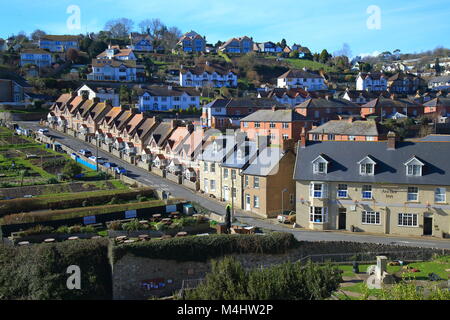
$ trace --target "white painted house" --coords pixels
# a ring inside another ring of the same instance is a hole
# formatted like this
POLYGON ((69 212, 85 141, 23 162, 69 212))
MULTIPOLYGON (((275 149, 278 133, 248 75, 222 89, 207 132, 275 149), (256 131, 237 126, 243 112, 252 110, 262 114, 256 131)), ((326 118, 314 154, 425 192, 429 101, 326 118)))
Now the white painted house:
POLYGON ((79 43, 80 37, 72 35, 43 35, 39 40, 39 48, 48 50, 51 52, 65 52, 71 48, 79 50, 79 43))
POLYGON ((20 65, 23 66, 29 64, 35 65, 40 68, 43 67, 50 67, 53 61, 51 53, 45 50, 41 49, 24 49, 20 54, 20 60, 21 58, 20 65))
POLYGON ((237 75, 231 70, 226 69, 221 66, 217 65, 213 65, 207 62, 207 64, 199 65, 193 68, 182 68, 180 71, 179 82, 181 86, 186 87, 214 87, 218 88, 223 87, 237 87, 238 81, 237 75))
POLYGON ((115 88, 111 88, 99 87, 85 84, 78 89, 77 90, 77 95, 79 96, 86 95, 89 100, 94 100, 92 99, 97 98, 102 102, 109 100, 111 102, 112 106, 116 107, 120 106, 120 101, 118 91, 117 93, 115 88))
POLYGON ((389 78, 382 73, 359 73, 357 78, 356 81, 356 90, 361 91, 386 91, 388 83, 387 84, 388 79, 389 78))
POLYGON ((86 76, 88 80, 113 81, 121 81, 126 82, 137 81, 141 80, 142 76, 138 76, 144 70, 143 66, 136 65, 136 61, 132 60, 126 60, 122 61, 113 59, 93 59, 92 64, 92 72, 86 76))
POLYGON ((154 111, 181 110, 185 110, 191 107, 200 108, 200 92, 193 88, 184 88, 168 86, 167 87, 155 86, 150 86, 145 88, 140 89, 138 106, 140 111, 154 111))
POLYGON ((301 88, 309 91, 324 90, 329 89, 325 83, 325 79, 321 75, 306 71, 307 70, 290 70, 277 78, 277 87, 290 89, 291 88, 301 88))

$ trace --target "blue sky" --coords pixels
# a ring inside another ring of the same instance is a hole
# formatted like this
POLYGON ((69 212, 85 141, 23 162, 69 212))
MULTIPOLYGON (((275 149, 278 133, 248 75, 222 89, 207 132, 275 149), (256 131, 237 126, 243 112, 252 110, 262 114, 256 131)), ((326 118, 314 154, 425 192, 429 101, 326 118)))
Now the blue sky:
POLYGON ((194 30, 207 37, 207 41, 213 43, 217 41, 244 35, 252 36, 255 41, 279 41, 284 37, 290 45, 295 42, 308 47, 313 51, 319 51, 325 48, 332 53, 342 47, 343 43, 348 43, 354 55, 399 49, 403 52, 418 52, 435 48, 439 46, 450 47, 450 2, 446 0, 359 0, 318 0, 314 1, 294 0, 275 1, 259 0, 117 0, 2 0, 3 6, 7 6, 7 10, 2 10, 0 22, 0 38, 23 31, 29 33, 38 28, 52 34, 76 34, 101 30, 108 19, 126 17, 135 21, 135 27, 142 19, 153 18, 160 18, 166 25, 179 27, 183 32, 194 30), (81 11, 81 30, 68 30, 66 24, 69 14, 65 12, 70 5, 78 5, 81 11), (366 21, 370 18, 366 8, 372 5, 378 6, 381 11, 381 26, 380 30, 367 28, 366 21))

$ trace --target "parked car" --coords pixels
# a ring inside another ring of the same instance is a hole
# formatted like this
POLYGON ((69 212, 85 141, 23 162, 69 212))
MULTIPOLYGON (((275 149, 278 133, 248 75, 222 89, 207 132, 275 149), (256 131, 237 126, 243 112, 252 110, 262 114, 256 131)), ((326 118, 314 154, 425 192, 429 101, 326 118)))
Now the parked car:
POLYGON ((116 173, 121 174, 122 174, 126 175, 127 173, 126 169, 125 169, 122 167, 116 167, 115 169, 116 173))
POLYGON ((47 135, 49 134, 49 130, 44 128, 42 128, 38 130, 38 133, 43 135, 47 135))
POLYGON ((79 150, 79 153, 84 156, 87 157, 88 157, 92 156, 92 152, 88 150, 84 149, 80 149, 82 150, 79 150))
POLYGON ((89 159, 99 164, 104 164, 107 160, 107 159, 102 157, 90 156, 89 159))
POLYGON ((291 224, 295 222, 296 213, 292 211, 288 214, 290 215, 286 215, 282 214, 277 216, 277 219, 279 223, 287 224, 291 224))
POLYGON ((118 166, 114 163, 110 162, 106 162, 105 164, 104 162, 104 166, 107 168, 114 168, 118 166))

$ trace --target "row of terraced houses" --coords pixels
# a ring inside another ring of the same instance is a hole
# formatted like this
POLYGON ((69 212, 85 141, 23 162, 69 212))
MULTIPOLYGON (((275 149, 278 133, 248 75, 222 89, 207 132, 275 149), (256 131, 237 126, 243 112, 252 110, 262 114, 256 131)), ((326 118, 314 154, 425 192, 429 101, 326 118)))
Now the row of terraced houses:
MULTIPOLYGON (((408 141, 399 141, 392 132, 387 133, 374 122, 350 118, 328 121, 318 128, 307 110, 309 104, 301 108, 288 108, 279 105, 254 107, 239 119, 241 130, 228 132, 177 120, 163 121, 125 107, 115 107, 98 99, 72 93, 60 96, 53 106, 46 121, 49 126, 91 143, 127 161, 172 181, 234 206, 234 208, 251 212, 267 218, 274 218, 280 213, 295 211, 297 223, 302 228, 318 230, 342 230, 392 234, 446 236, 450 231, 450 206, 448 202, 450 189, 450 137, 439 135, 408 141)), ((325 99, 330 107, 333 99, 325 99)), ((246 109, 242 101, 238 108, 246 109)))

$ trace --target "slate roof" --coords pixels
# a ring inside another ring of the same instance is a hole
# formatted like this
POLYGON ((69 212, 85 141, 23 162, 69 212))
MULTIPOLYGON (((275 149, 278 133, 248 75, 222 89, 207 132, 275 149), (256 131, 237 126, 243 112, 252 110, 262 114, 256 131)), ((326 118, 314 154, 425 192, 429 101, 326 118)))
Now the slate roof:
POLYGON ((446 135, 432 134, 420 139, 420 141, 437 142, 450 142, 450 135, 446 135))
POLYGON ((306 148, 298 148, 294 174, 294 180, 341 182, 374 183, 450 186, 450 150, 448 142, 414 142, 410 141, 396 142, 396 150, 387 150, 387 142, 323 141, 325 142, 312 142, 307 144, 306 148), (422 177, 406 176, 406 168, 404 164, 415 156, 426 165, 422 169, 422 177), (360 176, 357 162, 368 156, 377 162, 374 176, 360 176), (325 155, 330 161, 327 174, 313 174, 312 161, 320 155, 325 155))
POLYGON ((253 159, 253 158, 257 153, 257 146, 256 142, 250 141, 245 141, 237 146, 236 150, 230 155, 226 159, 222 165, 224 167, 232 168, 241 169, 246 166, 249 161, 253 159), (238 151, 241 150, 239 153, 242 153, 242 158, 238 158, 238 151), (244 149, 249 150, 246 155, 244 149))
POLYGON ((450 106, 450 98, 444 97, 438 97, 436 98, 431 100, 423 104, 424 106, 431 107, 441 106, 448 107, 450 106))
POLYGON ((271 108, 274 106, 284 108, 284 105, 273 99, 269 98, 250 98, 241 98, 221 99, 217 99, 213 101, 204 107, 219 108, 224 108, 222 107, 229 108, 234 107, 257 108, 271 108))
POLYGON ((314 73, 306 71, 300 70, 290 70, 278 77, 278 79, 291 78, 323 78, 321 75, 314 73))
POLYGON ((249 165, 243 172, 244 175, 261 176, 267 176, 272 174, 276 174, 279 167, 279 161, 287 154, 281 148, 275 147, 267 147, 261 151, 257 157, 251 161, 249 165))
POLYGON ((443 82, 446 83, 450 82, 450 76, 437 76, 439 77, 435 77, 430 80, 429 83, 439 83, 443 82))
POLYGON ((411 100, 407 99, 399 98, 395 99, 387 98, 381 96, 361 106, 364 108, 374 108, 378 107, 387 108, 394 108, 413 107, 418 106, 420 105, 411 100))
POLYGON ((211 162, 224 162, 225 158, 233 149, 236 144, 236 140, 234 135, 222 135, 217 138, 211 143, 206 146, 203 151, 202 155, 200 155, 199 160, 211 162), (214 143, 218 144, 217 145, 217 151, 214 152, 214 143))
POLYGON ((136 88, 138 95, 144 95, 142 94, 147 93, 153 96, 180 96, 184 94, 185 93, 189 95, 190 96, 200 96, 200 91, 196 90, 195 88, 181 87, 174 87, 170 88, 167 86, 146 86, 148 87, 136 88))
POLYGON ((161 122, 155 129, 152 133, 152 136, 155 141, 159 147, 161 147, 173 130, 170 123, 165 122, 161 122))
POLYGON ((184 68, 179 71, 184 74, 188 72, 188 71, 193 74, 196 75, 201 75, 205 73, 213 74, 215 72, 220 75, 225 76, 223 75, 227 75, 230 73, 236 74, 236 72, 232 71, 234 70, 229 68, 225 68, 222 66, 217 64, 213 64, 209 63, 211 64, 200 64, 190 68, 184 68))
POLYGON ((318 127, 311 130, 307 133, 326 134, 337 134, 357 136, 378 136, 379 132, 379 125, 374 121, 356 121, 350 122, 346 120, 331 120, 318 127))
POLYGON ((246 117, 241 119, 241 121, 246 122, 255 122, 253 121, 262 122, 283 122, 306 121, 313 121, 306 118, 306 117, 291 109, 282 109, 278 110, 259 110, 251 114, 246 117))
POLYGON ((45 35, 40 37, 40 40, 59 41, 78 41, 80 40, 80 36, 72 35, 45 35))
POLYGON ((330 99, 322 98, 313 98, 307 100, 300 104, 295 106, 295 108, 332 108, 346 107, 344 108, 353 107, 359 109, 361 108, 361 106, 348 100, 339 98, 328 98, 330 99))

